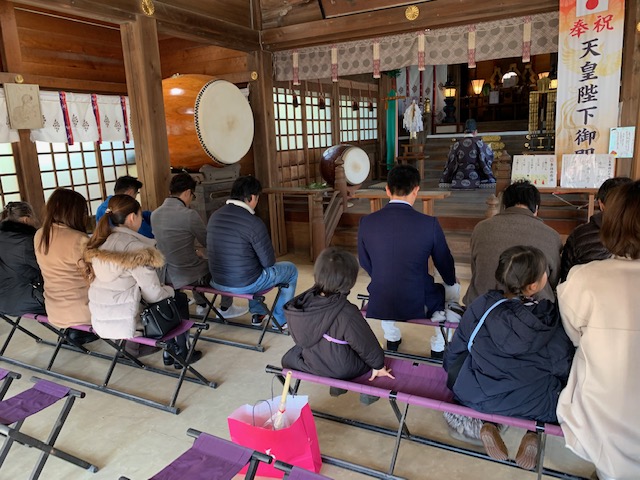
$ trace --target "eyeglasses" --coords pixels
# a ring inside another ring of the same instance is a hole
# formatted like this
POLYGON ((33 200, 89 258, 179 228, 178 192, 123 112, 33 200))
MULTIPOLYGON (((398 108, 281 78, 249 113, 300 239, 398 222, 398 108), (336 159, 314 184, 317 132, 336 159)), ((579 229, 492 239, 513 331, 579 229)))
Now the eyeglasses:
POLYGON ((191 195, 191 199, 192 201, 196 199, 197 197, 196 195, 192 190, 191 195))

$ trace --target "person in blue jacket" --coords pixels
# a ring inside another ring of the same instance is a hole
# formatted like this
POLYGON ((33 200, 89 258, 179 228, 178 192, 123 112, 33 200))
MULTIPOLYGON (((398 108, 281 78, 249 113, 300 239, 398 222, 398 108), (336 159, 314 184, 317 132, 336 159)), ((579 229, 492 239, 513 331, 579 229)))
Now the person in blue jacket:
MULTIPOLYGON (((548 299, 537 301, 532 297, 544 288, 547 281, 547 263, 543 251, 531 246, 515 246, 503 251, 494 277, 505 290, 492 290, 476 299, 466 310, 445 355, 443 365, 449 376, 448 383, 457 401, 480 412, 523 418, 544 422, 557 422, 556 411, 559 395, 567 382, 575 349, 564 331, 557 306, 548 299)), ((479 435, 489 455, 496 459, 507 460, 508 452, 495 424, 483 423, 479 435)), ((528 431, 523 438, 515 459, 519 466, 526 469, 535 469, 539 445, 537 434, 528 431)), ((452 418, 445 416, 452 426, 452 418)))
MULTIPOLYGON (((143 185, 137 178, 128 175, 117 178, 114 189, 114 194, 122 194, 127 195, 135 199, 143 185)), ((154 238, 151 225, 151 211, 143 211, 142 213, 143 221, 138 233, 148 238, 154 238)), ((110 194, 105 200, 96 210, 95 217, 96 225, 105 213, 108 207, 109 200, 114 196, 110 194)))
MULTIPOLYGON (((232 293, 251 294, 282 285, 280 295, 274 307, 273 316, 275 323, 271 328, 286 329, 286 321, 283 309, 284 305, 295 296, 298 273, 297 267, 293 263, 285 261, 276 262, 275 252, 266 225, 255 213, 262 187, 260 181, 252 176, 241 176, 235 180, 231 188, 230 196, 225 205, 213 212, 208 221, 206 242, 209 261, 209 268, 212 278, 210 283, 213 288, 232 293)), ((260 301, 250 299, 249 304, 253 325, 260 325, 268 312, 260 301)))

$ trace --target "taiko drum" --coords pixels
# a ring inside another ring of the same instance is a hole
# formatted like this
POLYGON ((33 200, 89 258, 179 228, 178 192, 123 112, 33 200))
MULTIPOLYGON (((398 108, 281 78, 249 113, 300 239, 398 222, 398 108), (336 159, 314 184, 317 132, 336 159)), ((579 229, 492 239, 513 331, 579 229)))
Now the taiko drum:
POLYGON ((204 75, 189 74, 173 76, 162 81, 167 133, 171 167, 195 171, 205 164, 222 167, 236 163, 247 153, 251 146, 254 133, 254 123, 251 108, 244 94, 232 83, 204 75))
POLYGON ((345 173, 346 180, 349 185, 359 185, 366 180, 370 172, 370 161, 366 152, 359 147, 346 144, 342 144, 328 148, 323 152, 320 164, 320 172, 323 178, 329 185, 333 186, 335 182, 335 175, 336 161, 342 160, 345 173))

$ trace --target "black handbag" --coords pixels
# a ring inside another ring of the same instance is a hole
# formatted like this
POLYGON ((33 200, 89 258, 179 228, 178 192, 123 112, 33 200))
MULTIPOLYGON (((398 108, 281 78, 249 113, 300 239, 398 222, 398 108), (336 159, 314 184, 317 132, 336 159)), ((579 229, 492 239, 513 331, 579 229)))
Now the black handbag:
POLYGON ((141 320, 144 327, 144 336, 149 338, 160 339, 180 325, 182 321, 176 305, 176 301, 174 297, 169 297, 161 301, 149 304, 143 301, 142 302, 145 307, 141 313, 141 320))

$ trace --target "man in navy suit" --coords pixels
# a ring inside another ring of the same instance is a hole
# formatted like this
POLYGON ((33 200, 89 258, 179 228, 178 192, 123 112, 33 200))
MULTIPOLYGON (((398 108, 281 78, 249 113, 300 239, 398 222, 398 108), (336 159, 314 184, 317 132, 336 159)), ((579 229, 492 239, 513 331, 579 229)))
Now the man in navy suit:
MULTIPOLYGON (((445 319, 445 286, 435 283, 428 270, 428 263, 430 256, 445 283, 450 286, 456 284, 454 261, 443 232, 436 218, 420 213, 413 208, 420 186, 420 175, 415 167, 407 165, 400 165, 393 168, 388 175, 386 191, 390 201, 384 208, 361 219, 358 236, 359 262, 372 279, 368 287, 370 297, 366 317, 381 319, 388 350, 397 350, 401 340, 401 332, 393 322, 419 318, 445 319)), ((432 342, 432 356, 440 356, 444 347, 444 342, 438 328, 432 342)))

